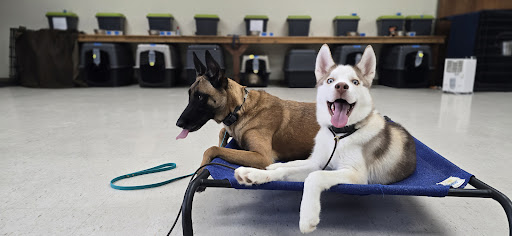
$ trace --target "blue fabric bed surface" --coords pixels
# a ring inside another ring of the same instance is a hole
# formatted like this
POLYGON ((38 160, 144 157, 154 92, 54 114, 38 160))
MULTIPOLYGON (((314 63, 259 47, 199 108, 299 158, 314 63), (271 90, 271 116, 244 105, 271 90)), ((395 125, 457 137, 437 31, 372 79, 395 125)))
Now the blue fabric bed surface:
MULTIPOLYGON (((346 194, 359 195, 367 195, 371 194, 386 195, 406 195, 425 196, 442 197, 447 195, 450 187, 436 184, 452 176, 466 180, 460 188, 464 188, 467 184, 472 174, 461 169, 425 145, 415 138, 417 159, 417 166, 415 172, 407 179, 388 185, 372 184, 368 185, 348 184, 340 184, 333 187, 328 191, 346 194)), ((235 178, 233 170, 220 166, 213 165, 206 167, 214 179, 228 179, 234 189, 258 189, 303 191, 304 182, 294 182, 276 181, 259 185, 248 186, 240 185, 235 178)), ((212 162, 225 164, 236 168, 240 165, 229 163, 220 158, 215 158, 212 162)), ((236 149, 241 149, 233 139, 226 147, 236 149)))

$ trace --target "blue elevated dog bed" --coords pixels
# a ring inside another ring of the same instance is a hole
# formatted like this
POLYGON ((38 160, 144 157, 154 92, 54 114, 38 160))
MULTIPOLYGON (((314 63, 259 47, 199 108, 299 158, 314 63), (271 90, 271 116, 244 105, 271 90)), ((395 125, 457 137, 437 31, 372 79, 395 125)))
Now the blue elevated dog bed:
MULTIPOLYGON (((372 184, 368 185, 348 184, 341 184, 333 187, 327 191, 345 194, 360 195, 368 195, 372 194, 383 195, 401 195, 420 196, 443 197, 447 196, 468 197, 493 198, 499 202, 505 210, 509 224, 509 231, 512 227, 511 217, 512 215, 512 202, 505 195, 481 181, 477 179, 471 174, 461 169, 416 139, 415 138, 417 161, 417 166, 415 171, 411 176, 404 180, 388 185, 372 184), (458 177, 464 181, 459 188, 453 188, 449 186, 438 184, 450 177, 458 177), (463 189, 468 183, 477 189, 463 189)), ((201 172, 196 179, 192 180, 186 193, 182 208, 183 212, 182 216, 183 232, 184 235, 193 235, 191 211, 194 194, 198 188, 215 187, 220 187, 240 189, 288 190, 295 191, 303 191, 304 182, 292 182, 276 181, 259 185, 247 186, 239 184, 234 176, 234 170, 222 166, 212 165, 206 167, 207 171, 201 172), (214 179, 207 179, 211 175, 214 179)), ((219 158, 215 158, 212 162, 227 165, 236 168, 240 166, 225 161, 219 158)), ((225 148, 241 149, 233 139, 225 148)), ((510 234, 512 236, 512 231, 511 229, 510 234)))

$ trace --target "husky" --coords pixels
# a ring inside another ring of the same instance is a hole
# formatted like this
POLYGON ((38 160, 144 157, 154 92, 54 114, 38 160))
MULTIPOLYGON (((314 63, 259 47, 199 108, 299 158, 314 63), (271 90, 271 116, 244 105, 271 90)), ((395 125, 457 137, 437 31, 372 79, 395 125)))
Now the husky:
POLYGON ((415 171, 416 163, 416 155, 414 139, 403 127, 396 123, 386 121, 376 110, 369 92, 376 69, 376 58, 372 47, 368 46, 365 50, 359 63, 355 66, 345 65, 336 65, 333 61, 329 47, 324 44, 317 55, 315 71, 317 86, 316 116, 320 129, 315 138, 315 144, 311 156, 305 160, 298 160, 285 163, 275 163, 262 170, 246 167, 240 167, 236 169, 235 176, 238 182, 245 185, 261 184, 272 181, 304 181, 304 188, 300 211, 299 227, 302 233, 308 233, 315 230, 320 220, 320 198, 321 192, 339 184, 388 184, 405 179, 415 171))
POLYGON ((193 58, 197 76, 196 80, 189 89, 189 103, 180 116, 176 125, 183 129, 176 139, 185 139, 190 132, 195 132, 210 120, 224 125, 219 134, 219 145, 226 144, 228 138, 232 137, 245 150, 236 150, 223 147, 212 146, 204 152, 201 166, 209 163, 214 157, 221 157, 225 160, 237 164, 262 169, 276 161, 305 160, 313 150, 315 136, 320 128, 315 117, 316 104, 283 100, 262 90, 254 90, 248 91, 245 87, 226 77, 223 71, 210 53, 206 50, 205 57, 206 66, 201 62, 194 52, 193 58))

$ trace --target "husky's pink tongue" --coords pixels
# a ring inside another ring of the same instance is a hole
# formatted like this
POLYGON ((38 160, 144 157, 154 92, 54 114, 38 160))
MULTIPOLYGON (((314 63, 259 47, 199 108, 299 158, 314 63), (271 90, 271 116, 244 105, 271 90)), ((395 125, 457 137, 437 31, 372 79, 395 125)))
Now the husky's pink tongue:
POLYGON ((185 139, 187 136, 189 132, 189 130, 185 129, 183 129, 181 133, 176 137, 176 140, 181 139, 185 139))
POLYGON ((341 128, 345 126, 348 122, 348 118, 347 113, 349 109, 350 105, 346 103, 336 102, 334 102, 335 110, 333 111, 333 115, 331 118, 331 124, 337 128, 341 128))

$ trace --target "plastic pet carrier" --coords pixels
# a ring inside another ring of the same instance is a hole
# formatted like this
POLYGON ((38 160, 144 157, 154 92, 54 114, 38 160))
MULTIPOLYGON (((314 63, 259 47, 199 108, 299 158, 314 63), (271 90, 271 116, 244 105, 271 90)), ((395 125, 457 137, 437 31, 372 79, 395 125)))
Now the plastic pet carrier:
POLYGON ((292 49, 287 55, 285 59, 284 71, 285 73, 285 81, 288 85, 288 87, 315 87, 316 83, 315 71, 316 55, 316 51, 307 49, 292 49))
POLYGON ((356 65, 360 60, 363 54, 366 47, 366 45, 342 45, 344 46, 340 46, 336 47, 335 52, 334 50, 333 58, 336 64, 347 65, 356 65))
POLYGON ((47 18, 49 23, 50 29, 69 30, 77 30, 78 28, 78 17, 75 13, 69 12, 47 12, 46 15, 47 18))
POLYGON ((254 35, 250 33, 252 32, 259 33, 263 32, 267 32, 267 28, 268 16, 264 15, 245 15, 244 19, 246 26, 246 35, 254 35))
POLYGON ((432 26, 434 22, 434 17, 430 15, 410 15, 405 18, 405 31, 409 32, 410 31, 415 32, 415 34, 419 36, 424 35, 431 35, 432 33, 432 26))
POLYGON ((120 13, 97 13, 96 16, 98 23, 99 29, 111 31, 120 31, 124 33, 125 31, 125 22, 126 20, 124 15, 120 13))
POLYGON ((80 77, 90 86, 110 87, 128 85, 133 83, 133 60, 130 48, 126 45, 122 44, 106 43, 83 43, 80 55, 80 77))
POLYGON ((186 82, 189 86, 195 82, 197 76, 196 73, 193 58, 194 51, 200 60, 206 67, 205 58, 205 54, 207 50, 208 50, 219 65, 221 69, 225 69, 225 66, 223 52, 219 45, 189 45, 187 49, 186 60, 186 64, 185 68, 187 76, 187 80, 186 82))
POLYGON ((474 91, 512 91, 512 56, 511 52, 512 38, 512 10, 485 10, 471 13, 448 17, 451 22, 450 34, 448 40, 446 58, 465 58, 475 56, 477 60, 476 72, 474 86, 474 91))
POLYGON ((218 15, 210 14, 195 14, 194 18, 196 22, 196 35, 217 35, 217 30, 219 19, 218 15))
POLYGON ((377 18, 377 26, 378 36, 392 36, 394 35, 396 31, 403 31, 404 27, 405 19, 406 18, 399 13, 395 14, 397 15, 387 15, 381 16, 377 18))
POLYGON ((358 32, 358 23, 360 19, 361 18, 354 13, 352 15, 348 16, 343 15, 337 16, 333 19, 334 30, 335 36, 347 36, 347 32, 358 32))
POLYGON ((395 46, 386 47, 382 49, 381 53, 379 74, 378 78, 379 84, 399 88, 417 88, 428 87, 430 75, 433 69, 431 51, 430 46, 424 45, 393 45, 395 46))
POLYGON ((174 16, 171 14, 151 13, 146 16, 148 20, 150 30, 167 31, 172 31, 173 23, 174 16))
POLYGON ((176 49, 172 46, 161 44, 139 44, 137 47, 136 58, 135 73, 141 87, 171 87, 176 85, 178 74, 178 57, 176 49))
POLYGON ((242 59, 241 74, 241 85, 252 87, 266 87, 268 84, 270 72, 270 66, 268 56, 264 55, 244 55, 242 59))
POLYGON ((309 35, 309 31, 311 19, 311 17, 307 15, 290 15, 292 16, 288 16, 287 21, 288 22, 289 36, 307 36, 309 35))

